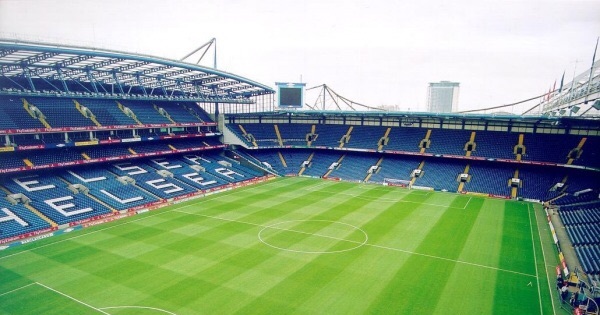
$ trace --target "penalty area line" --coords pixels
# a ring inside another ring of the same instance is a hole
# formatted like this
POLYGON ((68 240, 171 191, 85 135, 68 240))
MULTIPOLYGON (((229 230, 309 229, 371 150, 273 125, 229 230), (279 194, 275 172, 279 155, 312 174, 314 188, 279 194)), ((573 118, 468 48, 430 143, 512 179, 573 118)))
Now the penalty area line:
POLYGON ((17 291, 23 289, 32 285, 36 284, 37 283, 33 282, 15 289, 11 290, 7 292, 5 292, 1 294, 0 293, 0 297, 17 291))
POLYGON ((172 315, 177 315, 177 314, 163 309, 151 307, 143 306, 114 306, 110 307, 106 307, 100 308, 101 310, 112 309, 132 309, 130 308, 139 309, 147 309, 156 311, 172 315))
POLYGON ((91 305, 77 299, 69 295, 57 290, 38 282, 34 282, 36 284, 56 293, 57 293, 72 300, 90 308, 107 315, 111 315, 111 314, 104 311, 91 305))

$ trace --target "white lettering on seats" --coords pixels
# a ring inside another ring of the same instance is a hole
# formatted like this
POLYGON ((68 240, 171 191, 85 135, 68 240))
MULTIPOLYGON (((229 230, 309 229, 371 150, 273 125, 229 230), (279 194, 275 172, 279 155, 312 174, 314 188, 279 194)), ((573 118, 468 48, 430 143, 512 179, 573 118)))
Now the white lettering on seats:
POLYGON ((195 173, 186 174, 182 175, 184 177, 202 186, 206 186, 217 183, 218 182, 214 180, 204 181, 203 183, 204 178, 198 175, 200 174, 198 173, 195 172, 195 173))
POLYGON ((26 176, 22 177, 14 178, 12 180, 21 187, 27 191, 30 192, 55 188, 56 186, 52 184, 34 187, 29 187, 41 183, 37 180, 22 181, 22 179, 27 179, 31 178, 38 177, 38 175, 29 175, 31 176, 26 176))
POLYGON ((69 170, 67 172, 75 177, 81 181, 85 182, 86 183, 94 182, 104 180, 108 179, 107 178, 103 176, 99 177, 89 178, 85 178, 69 170))
POLYGON ((242 175, 231 170, 226 168, 216 168, 215 171, 222 175, 230 178, 235 179, 232 175, 237 175, 241 177, 244 177, 244 175, 242 175))
POLYGON ((121 203, 121 204, 125 204, 137 201, 145 199, 141 196, 138 196, 126 199, 122 199, 103 189, 99 191, 111 198, 121 203))
POLYGON ((139 166, 131 165, 131 163, 121 163, 119 164, 114 164, 115 167, 122 171, 123 171, 127 172, 128 175, 134 175, 141 174, 149 172, 139 166), (137 171, 128 172, 131 170, 135 170, 137 171))
POLYGON ((188 155, 184 156, 184 158, 194 163, 195 164, 201 164, 198 162, 200 159, 200 157, 192 155, 188 155))
POLYGON ((185 155, 184 158, 196 164, 200 164, 200 161, 203 161, 207 163, 211 163, 211 161, 195 155, 185 155))
POLYGON ((85 208, 68 211, 67 209, 74 208, 75 206, 73 203, 57 204, 65 201, 75 199, 71 196, 64 196, 66 197, 61 197, 43 201, 49 206, 63 215, 67 217, 93 211, 93 209, 89 207, 85 208))
POLYGON ((166 161, 166 159, 164 158, 161 158, 157 159, 152 159, 151 161, 156 164, 160 166, 165 169, 172 169, 184 167, 182 165, 176 164, 171 165, 170 162, 166 161))
POLYGON ((1 208, 0 211, 4 212, 7 215, 3 217, 0 217, 0 223, 5 222, 9 222, 7 221, 13 220, 20 224, 20 225, 24 227, 29 226, 29 224, 23 220, 14 213, 8 209, 6 208, 1 208))
POLYGON ((184 189, 172 183, 166 182, 166 180, 164 179, 156 179, 154 180, 146 181, 147 184, 157 189, 163 190, 164 193, 169 194, 180 191, 184 190, 184 189), (174 189, 164 190, 162 189, 165 188, 169 188, 167 187, 171 187, 174 189), (160 183, 166 183, 164 184, 158 184, 160 183))

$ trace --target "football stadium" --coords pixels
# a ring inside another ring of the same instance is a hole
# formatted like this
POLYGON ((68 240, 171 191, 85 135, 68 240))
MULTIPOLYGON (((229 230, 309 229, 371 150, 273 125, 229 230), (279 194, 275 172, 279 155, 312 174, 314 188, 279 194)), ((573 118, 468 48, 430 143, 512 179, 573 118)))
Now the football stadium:
POLYGON ((136 53, 25 41, 1 40, 0 51, 0 314, 501 314, 598 314, 600 275, 600 63, 558 89, 541 97, 540 114, 427 113, 367 110, 339 96, 356 110, 325 109, 325 97, 333 93, 324 85, 320 105, 306 109, 305 84, 279 83, 274 88, 246 77, 189 62, 136 53))

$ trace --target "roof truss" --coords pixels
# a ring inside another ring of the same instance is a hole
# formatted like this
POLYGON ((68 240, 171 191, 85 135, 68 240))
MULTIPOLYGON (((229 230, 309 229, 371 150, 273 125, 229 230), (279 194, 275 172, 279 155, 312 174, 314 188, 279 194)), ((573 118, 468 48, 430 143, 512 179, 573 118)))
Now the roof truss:
POLYGON ((130 93, 157 95, 172 95, 176 93, 181 97, 198 98, 210 101, 214 100, 238 102, 249 102, 249 96, 275 93, 271 88, 242 77, 210 68, 174 60, 110 51, 101 51, 96 49, 52 46, 36 43, 15 43, 0 40, 0 74, 14 82, 20 82, 19 87, 28 86, 34 91, 38 90, 36 85, 42 85, 58 91, 53 92, 69 92, 69 87, 82 88, 88 92, 109 91, 125 97, 130 93))

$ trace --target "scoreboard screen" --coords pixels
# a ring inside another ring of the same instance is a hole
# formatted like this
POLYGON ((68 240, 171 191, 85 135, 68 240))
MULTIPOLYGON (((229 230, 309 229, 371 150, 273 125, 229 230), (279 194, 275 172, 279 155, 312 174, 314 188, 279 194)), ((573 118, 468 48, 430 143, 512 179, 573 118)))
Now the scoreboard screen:
POLYGON ((304 83, 276 83, 278 90, 278 107, 294 107, 299 108, 303 106, 303 101, 304 83))

